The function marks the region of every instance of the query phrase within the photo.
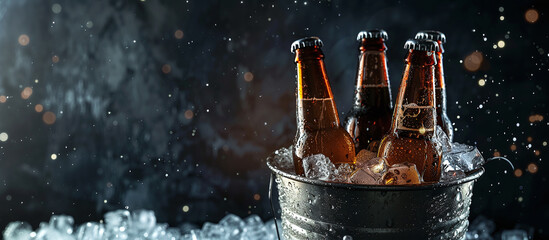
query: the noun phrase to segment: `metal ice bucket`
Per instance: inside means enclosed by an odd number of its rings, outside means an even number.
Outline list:
[[[468,219],[474,181],[480,177],[484,172],[482,168],[471,172],[467,177],[451,182],[411,186],[357,185],[338,183],[330,183],[318,180],[314,180],[286,173],[274,167],[272,162],[267,161],[267,165],[271,170],[277,184],[281,214],[283,239],[342,239],[346,240],[379,239],[417,239],[421,240],[430,239],[464,239],[469,224]]]

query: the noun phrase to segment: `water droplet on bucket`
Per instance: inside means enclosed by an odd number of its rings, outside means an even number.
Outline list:
[[[461,192],[458,192],[456,196],[456,201],[460,202],[462,200],[462,196]]]
[[[348,235],[346,235],[341,239],[344,240],[353,240],[352,236]]]

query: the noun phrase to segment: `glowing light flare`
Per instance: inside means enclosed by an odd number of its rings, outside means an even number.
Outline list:
[[[499,151],[495,150],[493,154],[494,157],[500,157],[501,155],[501,153]]]
[[[27,99],[31,96],[33,92],[32,88],[29,87],[25,87],[21,93],[21,98],[23,99]]]
[[[7,101],[7,97],[3,95],[1,95],[0,98],[0,103],[5,103]]]
[[[479,79],[478,81],[478,85],[482,87],[485,86],[486,82],[486,80],[484,79]]]
[[[30,40],[28,35],[24,34],[20,35],[18,39],[18,43],[22,46],[27,46],[29,44]]]
[[[257,193],[253,195],[254,200],[259,201],[261,198],[260,194],[257,194]]]
[[[478,71],[481,67],[484,60],[484,57],[482,53],[477,51],[475,51],[467,56],[464,61],[463,63],[464,67],[467,71],[473,72]]]
[[[527,171],[533,174],[535,174],[538,170],[538,166],[534,163],[530,163],[529,165],[528,163],[527,170]]]
[[[44,113],[42,119],[46,124],[50,125],[54,124],[56,120],[56,115],[52,112],[48,111]]]
[[[514,144],[513,143],[510,147],[511,152],[512,151],[516,151],[517,150],[517,146]]]
[[[534,150],[534,152],[535,156],[539,156],[541,154],[540,150]]]
[[[526,11],[524,16],[527,22],[532,23],[533,23],[537,22],[539,18],[539,14],[537,10],[535,9],[530,9]]]
[[[188,212],[190,209],[188,208],[190,207],[186,205],[182,207],[182,211],[184,212]]]
[[[55,56],[51,56],[53,57],[51,58],[53,63],[58,63],[59,61],[59,57],[57,55],[53,55]]]
[[[244,80],[247,82],[251,82],[253,80],[254,76],[251,72],[246,72],[244,75]]]
[[[174,37],[177,39],[181,39],[185,36],[184,35],[183,31],[178,29],[178,31],[177,29],[174,33]]]
[[[57,154],[51,154],[50,158],[52,159],[50,160],[56,160],[57,158]]]

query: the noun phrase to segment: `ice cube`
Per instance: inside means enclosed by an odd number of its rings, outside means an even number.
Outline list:
[[[263,225],[263,221],[261,219],[258,215],[253,214],[246,218],[244,221],[246,224],[246,226],[252,226],[259,225]]]
[[[228,239],[230,234],[228,230],[222,225],[215,224],[208,222],[206,222],[203,227],[202,230],[203,235],[206,239],[217,240],[221,240]]]
[[[478,216],[475,220],[473,220],[469,226],[469,230],[467,234],[470,235],[477,236],[485,238],[491,236],[495,229],[495,223],[491,220],[481,215],[482,216]]]
[[[53,215],[50,219],[49,225],[58,231],[65,234],[69,234],[69,235],[73,233],[73,228],[74,220],[72,216],[62,215]]]
[[[95,222],[88,222],[79,226],[76,232],[76,239],[79,240],[94,240],[101,239],[103,238],[105,233],[105,229],[103,225]]]
[[[415,165],[410,163],[404,162],[405,163],[395,164],[388,168],[386,173],[382,177],[382,183],[386,185],[397,185],[416,184],[420,184],[420,176]]]
[[[37,231],[35,239],[38,240],[74,240],[74,237],[66,233],[58,231],[58,229],[54,228],[54,227],[47,223],[42,222],[40,225],[39,229]]]
[[[331,180],[331,176],[336,172],[336,168],[334,164],[327,157],[322,154],[312,155],[307,157],[303,159],[303,167],[307,178],[323,180]]]
[[[452,143],[452,149],[450,152],[443,154],[443,170],[445,164],[450,167],[449,170],[463,170],[464,172],[468,172],[480,168],[484,164],[484,160],[482,156],[476,147],[458,143]]]
[[[295,169],[293,159],[293,146],[288,147],[290,148],[283,148],[279,149],[274,152],[274,156],[272,158],[274,165],[279,169],[283,171],[292,173],[293,171],[295,174]]]
[[[363,168],[368,168],[371,172],[379,174],[382,174],[386,172],[389,167],[387,162],[385,158],[374,157],[365,163],[364,164],[362,167]]]
[[[455,170],[457,171],[443,171],[441,177],[440,181],[443,182],[449,182],[451,181],[460,179],[465,177],[466,175],[463,171],[459,170]]]
[[[341,164],[337,169],[334,175],[331,176],[330,180],[332,180],[338,182],[344,182],[344,183],[349,181],[349,177],[350,177],[353,171],[351,165],[347,163],[343,164]]]
[[[124,239],[128,239],[128,230],[131,225],[131,216],[129,211],[125,210],[117,210],[115,211],[107,212],[104,216],[105,221],[106,225],[106,232],[109,237],[113,238]]]
[[[6,227],[3,233],[3,239],[6,240],[26,240],[30,239],[30,235],[32,231],[32,229],[31,225],[25,222],[21,222],[17,221],[19,222],[10,222]]]
[[[149,239],[158,239],[158,240],[167,238],[166,237],[166,230],[168,226],[169,225],[164,223],[162,224],[158,224],[154,226],[149,230],[143,234],[141,235]]]
[[[134,228],[140,231],[146,231],[152,229],[156,224],[156,218],[154,212],[155,211],[139,209],[141,210],[136,210],[131,213],[131,224],[132,228]]]
[[[223,218],[219,223],[221,225],[225,227],[229,233],[229,235],[231,238],[239,235],[242,231],[245,225],[245,222],[239,217],[233,214],[229,214]]]
[[[178,228],[170,228],[166,229],[166,234],[164,238],[164,239],[169,240],[179,240],[181,237],[181,233]]]
[[[501,239],[504,240],[528,240],[528,234],[523,230],[516,229],[514,230],[505,230],[502,232]]]
[[[364,164],[373,158],[374,158],[378,155],[374,152],[373,152],[363,149],[356,155],[356,166],[357,168],[361,168],[363,164]]]
[[[439,152],[439,153],[443,153],[450,152],[452,147],[452,144],[449,138],[446,134],[442,127],[437,125],[436,128],[435,134],[432,139],[432,140],[435,144],[436,147]]]
[[[352,174],[350,178],[350,182],[355,184],[359,184],[374,185],[379,184],[379,181],[381,177],[381,174],[377,173],[373,173],[369,168],[360,168],[355,171]]]
[[[261,220],[257,215],[253,215],[245,219],[246,224],[243,229],[240,238],[240,240],[265,239],[268,240],[274,239],[274,234],[268,230]]]
[[[181,233],[183,234],[187,234],[191,232],[190,231],[195,229],[199,229],[200,228],[196,225],[191,223],[185,223],[181,224],[179,228],[181,229]]]

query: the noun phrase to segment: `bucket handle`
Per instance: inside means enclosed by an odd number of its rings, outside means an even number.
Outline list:
[[[282,240],[281,239],[278,226],[276,214],[274,206],[272,197],[273,187],[273,179],[275,176],[274,172],[271,172],[269,184],[269,192],[268,196],[270,203],[271,209],[273,213],[275,226],[278,239],[278,240]]]

